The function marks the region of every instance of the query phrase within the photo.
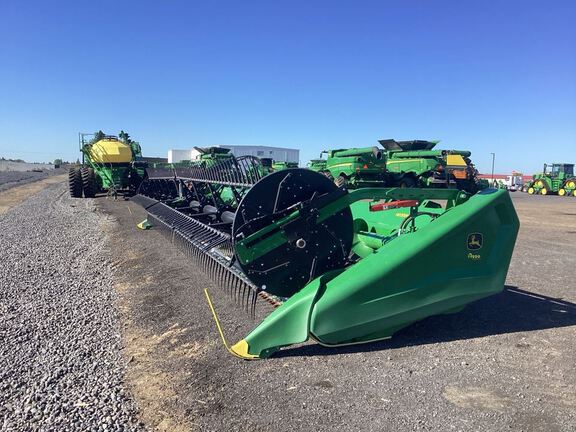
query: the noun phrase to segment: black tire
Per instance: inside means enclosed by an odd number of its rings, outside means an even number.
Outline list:
[[[343,175],[339,175],[334,181],[335,185],[339,187],[346,186],[348,183],[348,178]]]
[[[82,186],[85,198],[91,198],[95,197],[96,189],[95,177],[94,170],[91,168],[86,167],[82,167],[80,171],[81,172]]]
[[[416,182],[413,177],[409,176],[404,176],[400,182],[399,187],[402,188],[411,188],[415,187],[416,183]]]
[[[82,198],[82,178],[80,168],[69,168],[69,188],[70,196],[74,198]]]

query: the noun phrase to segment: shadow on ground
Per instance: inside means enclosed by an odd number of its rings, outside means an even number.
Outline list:
[[[286,348],[276,353],[274,357],[339,355],[345,353],[365,352],[461,340],[508,333],[522,332],[571,326],[576,325],[576,304],[559,299],[525,291],[513,286],[506,286],[502,293],[492,296],[469,305],[461,312],[451,315],[440,315],[431,317],[416,323],[396,333],[392,339],[374,343],[335,348],[327,348],[315,343],[294,348]]]

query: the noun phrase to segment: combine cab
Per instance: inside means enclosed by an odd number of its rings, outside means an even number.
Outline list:
[[[128,134],[121,132],[122,140],[115,136],[108,136],[100,132],[96,134],[79,134],[80,150],[82,154],[82,166],[69,169],[69,188],[71,196],[77,198],[93,198],[97,192],[106,192],[114,196],[120,193],[134,193],[145,176],[146,163],[138,161],[142,157],[140,145],[129,138]],[[94,136],[90,141],[87,136]]]
[[[233,354],[244,359],[266,358],[282,347],[303,342],[311,338],[326,346],[362,343],[391,337],[399,329],[431,315],[457,312],[468,303],[502,291],[517,234],[519,223],[508,193],[490,189],[472,196],[456,189],[388,189],[380,187],[351,190],[337,186],[326,176],[308,169],[286,169],[265,175],[260,159],[247,156],[227,159],[209,168],[190,166],[166,171],[151,169],[134,200],[146,208],[149,222],[166,234],[169,241],[178,246],[226,292],[253,314],[258,298],[267,299],[277,307],[244,338],[229,349]],[[358,153],[336,157],[360,159]]]
[[[553,163],[549,172],[547,171],[548,165],[544,164],[543,172],[539,174],[534,175],[532,180],[527,186],[527,192],[530,194],[538,194],[542,195],[557,194],[561,196],[576,196],[576,178],[574,175],[574,164],[558,163]]]
[[[475,194],[481,187],[477,177],[477,171],[470,160],[471,152],[467,151],[447,150],[433,150],[438,141],[425,141],[421,140],[407,141],[396,141],[392,139],[378,140],[386,151],[387,160],[386,167],[390,176],[389,186],[408,187],[430,187],[455,188]]]
[[[382,186],[386,179],[386,161],[384,157],[383,152],[376,147],[367,147],[363,148],[355,148],[323,151],[320,156],[326,154],[328,159],[312,159],[308,165],[309,169],[323,174],[334,181],[337,186],[341,186],[345,185],[350,188],[373,186]]]

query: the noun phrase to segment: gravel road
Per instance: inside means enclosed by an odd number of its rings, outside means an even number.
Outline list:
[[[125,363],[121,355],[122,344],[119,321],[115,306],[116,296],[112,282],[115,270],[109,253],[103,227],[109,222],[95,211],[93,200],[71,200],[64,184],[57,184],[39,193],[0,217],[0,365],[0,431],[52,431],[143,430],[137,418],[135,405],[124,386]]]

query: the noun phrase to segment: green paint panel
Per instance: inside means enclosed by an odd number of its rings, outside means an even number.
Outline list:
[[[317,224],[321,222],[322,214],[347,206],[351,207],[354,219],[355,236],[353,249],[356,262],[342,269],[329,272],[314,280],[280,306],[246,337],[249,354],[265,357],[281,347],[305,341],[310,336],[326,345],[335,345],[365,342],[389,337],[402,328],[431,315],[456,312],[468,303],[501,291],[503,288],[519,226],[519,222],[508,193],[501,190],[486,190],[469,198],[457,191],[445,190],[389,189],[360,189],[343,197],[321,209]],[[372,212],[368,209],[372,200],[412,199],[418,196],[419,206]],[[281,233],[268,234],[263,241],[274,237],[279,244],[283,241]],[[433,198],[448,203],[443,209]]]

